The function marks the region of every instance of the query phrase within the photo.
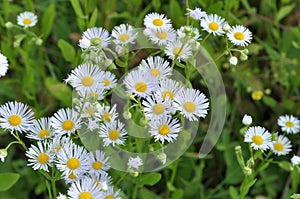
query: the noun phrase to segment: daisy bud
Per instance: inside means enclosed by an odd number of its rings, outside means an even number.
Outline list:
[[[271,89],[267,88],[266,90],[265,88],[265,94],[269,95],[270,93],[271,95]]]
[[[242,53],[247,54],[249,53],[248,49],[244,49],[243,48]]]
[[[294,167],[295,166],[300,164],[300,157],[295,155],[291,158],[291,161]]]
[[[244,174],[248,176],[252,174],[252,169],[249,167],[244,167],[243,170]]]
[[[247,167],[250,167],[251,168],[254,164],[255,163],[253,157],[251,157],[247,162]]]
[[[162,164],[164,164],[166,163],[167,155],[164,153],[160,153],[157,157],[160,162],[161,160]]]
[[[242,167],[240,168],[244,168],[245,166],[244,158],[243,158],[241,146],[240,147],[239,145],[235,147],[235,151],[239,165]]]
[[[200,43],[196,41],[197,42],[194,42],[192,46],[192,50],[197,51],[200,47]]]
[[[249,58],[248,57],[246,54],[242,53],[241,52],[240,59],[241,61],[245,61]]]
[[[145,36],[150,36],[152,33],[151,29],[147,28],[146,29],[145,28],[143,32]]]
[[[0,149],[0,158],[3,163],[4,161],[7,156],[7,154],[8,154],[6,149]]]
[[[222,28],[224,30],[222,31],[228,32],[231,28],[231,26],[227,23],[225,23]]]
[[[37,46],[41,46],[43,42],[43,40],[39,38],[38,37],[35,41],[35,43]]]
[[[6,24],[5,22],[5,26],[8,30],[9,29],[13,27],[13,23],[11,22],[7,22]]]
[[[246,114],[245,114],[242,120],[242,122],[243,124],[248,126],[249,125],[252,123],[252,117]]]
[[[124,119],[129,120],[127,119],[131,119],[132,115],[130,112],[130,110],[129,112],[128,110],[124,112],[123,115]]]
[[[231,58],[230,56],[229,62],[231,65],[236,66],[238,62],[238,61],[237,57],[233,56]]]

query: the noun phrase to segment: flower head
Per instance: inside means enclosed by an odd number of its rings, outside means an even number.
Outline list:
[[[287,137],[280,135],[279,135],[277,139],[277,140],[272,142],[271,148],[275,154],[279,156],[282,155],[286,155],[292,150],[291,147],[292,147],[291,142]]]
[[[134,44],[134,40],[137,38],[138,34],[131,25],[127,24],[121,24],[120,26],[116,26],[112,31],[112,35],[113,41],[116,45],[121,45]]]
[[[0,53],[0,77],[5,76],[8,69],[8,62],[7,57]]]
[[[188,43],[183,43],[178,39],[172,42],[168,42],[165,49],[165,52],[168,57],[173,60],[176,59],[179,61],[182,60],[188,60],[192,55],[192,49],[190,44]]]
[[[17,21],[18,25],[22,26],[26,28],[28,27],[32,27],[36,25],[37,21],[37,17],[34,13],[27,11],[24,12],[19,14],[17,18]]]
[[[201,10],[201,8],[197,8],[197,6],[194,10],[187,8],[188,13],[185,14],[188,15],[192,18],[196,20],[200,20],[205,17],[207,16],[206,12]]]
[[[106,47],[109,45],[110,41],[109,32],[105,29],[101,27],[95,27],[87,29],[84,33],[83,31],[82,39],[79,40],[79,47],[83,48],[81,49],[86,49],[90,47]]]
[[[32,125],[29,129],[29,131],[26,135],[26,137],[27,137],[34,140],[44,140],[52,137],[53,135],[53,129],[51,125],[50,124],[50,118],[48,118],[44,117],[34,121]]]
[[[245,125],[250,125],[252,122],[252,117],[246,114],[245,114],[242,120],[242,123]]]
[[[93,179],[86,177],[80,180],[73,183],[71,185],[68,191],[68,195],[69,199],[98,199],[103,198],[102,196],[102,192],[100,191],[99,187],[96,186],[96,182]]]
[[[128,160],[128,164],[127,162],[129,168],[133,168],[137,170],[143,165],[143,163],[142,159],[138,156],[134,158],[132,157],[131,156]]]
[[[219,16],[215,14],[209,14],[209,15],[202,19],[200,24],[203,29],[209,33],[215,35],[215,36],[219,36],[224,34],[224,32],[222,28],[224,23],[225,23],[225,20]]]
[[[251,143],[251,147],[255,149],[253,150],[257,150],[259,149],[264,151],[270,148],[271,142],[271,134],[263,127],[257,126],[253,126],[255,127],[250,127],[246,132],[244,136],[244,141],[247,142]]]
[[[125,125],[119,121],[115,121],[117,120],[113,121],[112,122],[103,124],[100,128],[99,135],[102,139],[103,137],[104,145],[105,146],[107,146],[111,144],[112,146],[119,145],[124,145],[126,134],[127,136],[127,133],[124,128]]]
[[[293,116],[294,115],[284,115],[279,117],[277,122],[279,126],[280,126],[282,131],[287,132],[289,134],[295,134],[299,132],[300,130],[300,122],[298,118]]]
[[[232,27],[227,34],[228,39],[235,45],[237,46],[241,46],[243,47],[248,46],[252,39],[252,34],[249,30],[249,29],[243,26],[239,25]]]
[[[300,156],[294,155],[293,156],[291,159],[291,163],[292,161],[293,166],[299,165],[300,163]]]
[[[144,19],[144,24],[146,28],[153,29],[169,28],[172,27],[171,20],[167,18],[164,14],[154,13],[150,13],[146,15]]]

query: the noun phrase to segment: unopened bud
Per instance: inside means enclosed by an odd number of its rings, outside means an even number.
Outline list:
[[[236,66],[238,62],[238,61],[237,57],[233,56],[231,58],[230,56],[229,62],[231,65]]]
[[[0,158],[3,163],[4,161],[7,156],[7,154],[8,154],[6,149],[0,149]]]
[[[124,119],[129,120],[127,119],[131,119],[132,115],[130,111],[128,110],[126,111],[124,111],[123,114]]]
[[[240,59],[241,61],[245,61],[249,58],[248,57],[246,54],[242,53],[241,52]]]
[[[248,176],[252,174],[252,169],[249,167],[244,167],[243,170],[244,174]]]
[[[9,29],[13,27],[13,23],[11,22],[7,22],[6,24],[5,22],[5,26],[8,30]]]
[[[231,28],[231,26],[227,23],[225,23],[222,28],[224,30],[222,31],[228,32]]]

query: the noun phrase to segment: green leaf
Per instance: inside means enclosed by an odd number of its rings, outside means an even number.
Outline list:
[[[73,63],[73,62],[75,58],[75,50],[73,46],[64,40],[62,39],[61,38],[58,42],[58,46],[62,52],[64,59],[69,62]]]
[[[46,10],[42,18],[42,26],[41,30],[44,38],[47,38],[49,35],[52,29],[53,23],[56,13],[54,4],[51,4]]]
[[[170,16],[173,18],[171,18],[174,23],[172,24],[179,26],[180,24],[180,22],[182,17],[180,16],[183,16],[181,9],[181,8],[178,2],[174,0],[172,0],[170,3]]]
[[[295,167],[291,173],[291,178],[292,190],[294,193],[297,192],[299,185],[300,181],[298,168],[297,170]]]
[[[149,199],[155,199],[153,198],[157,199],[161,199],[161,197],[160,197],[151,191],[145,188],[141,188],[143,189],[139,190],[139,195],[140,197],[138,198]]]
[[[272,98],[268,96],[264,96],[263,99],[262,99],[265,104],[269,106],[274,108],[275,107],[277,106],[277,101]]]
[[[66,84],[62,83],[55,79],[48,77],[47,79],[46,77],[45,83],[46,87],[53,96],[60,101],[65,105],[67,106],[71,106],[72,104],[72,91]]]
[[[159,182],[162,176],[160,173],[148,173],[143,175],[142,175],[140,179],[140,186],[142,187],[144,185],[148,185],[152,186],[156,184],[158,182]]]
[[[19,47],[22,41],[26,36],[26,34],[18,34],[16,35],[15,35],[14,39],[14,43],[13,44],[14,48],[15,48]]]
[[[98,14],[98,10],[99,9],[95,8],[90,19],[89,23],[89,27],[94,27],[95,26]]]
[[[285,170],[288,171],[292,171],[293,168],[290,162],[286,161],[281,161],[280,163],[279,161],[279,165],[278,163],[279,167],[280,167]]]
[[[232,199],[238,199],[238,193],[235,187],[231,186],[229,188],[229,193]]]
[[[290,4],[292,5],[288,5],[281,8],[280,9],[277,14],[275,18],[275,23],[278,24],[280,20],[281,20],[289,14],[291,13],[294,8],[296,4]]]
[[[158,11],[161,5],[160,0],[152,0],[152,4],[156,12],[157,11]]]
[[[15,173],[1,173],[0,176],[0,191],[5,191],[11,188],[18,180],[20,176],[19,174]]]
[[[184,191],[181,189],[177,189],[177,190],[173,192],[172,197],[171,199],[182,199],[184,195]]]
[[[77,18],[77,23],[80,29],[83,31],[85,28],[84,16],[83,12],[81,8],[80,1],[76,0],[71,0],[71,3],[74,10],[76,14]]]

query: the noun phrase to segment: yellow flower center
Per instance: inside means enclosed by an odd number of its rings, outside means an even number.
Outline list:
[[[168,35],[167,32],[157,32],[156,35],[158,38],[163,40],[167,38]]]
[[[85,113],[91,116],[92,114],[93,116],[94,110],[91,108],[87,108],[85,111]]]
[[[284,149],[284,145],[282,143],[276,142],[274,145],[274,149],[278,151],[283,151]]]
[[[163,113],[165,109],[163,105],[161,104],[156,104],[154,105],[153,105],[152,109],[153,113],[156,113],[154,114],[159,115]]]
[[[50,132],[49,131],[45,129],[46,130],[41,130],[39,133],[39,138],[44,139],[46,137],[50,136]]]
[[[211,31],[215,31],[219,30],[219,24],[215,22],[211,22],[209,25],[209,29],[213,30]]]
[[[8,119],[8,123],[9,121],[10,125],[15,126],[17,126],[21,124],[22,122],[22,118],[18,115],[11,115]]]
[[[70,158],[67,162],[67,166],[69,169],[74,170],[78,168],[79,168],[80,164],[80,161],[76,158]]]
[[[103,115],[101,117],[102,121],[110,122],[111,118],[111,114],[107,112],[103,113]]]
[[[159,77],[160,75],[160,70],[156,69],[158,68],[154,68],[150,70],[150,74],[156,77]]]
[[[99,170],[102,168],[102,163],[98,161],[94,162],[92,166],[94,168],[92,169]]]
[[[68,178],[73,180],[77,178],[77,176],[72,172],[71,172],[68,177]]]
[[[294,123],[290,121],[287,121],[285,124],[287,127],[292,128],[294,127]]]
[[[39,154],[38,158],[38,162],[42,164],[46,164],[48,162],[49,158],[49,157],[46,153],[43,153]]]
[[[56,152],[60,152],[58,151],[63,147],[61,146],[56,146],[55,148]]]
[[[235,33],[234,34],[234,38],[237,40],[244,40],[245,37],[243,32],[237,32]]]
[[[147,84],[146,84],[143,82],[137,82],[135,85],[135,87],[136,91],[141,92],[145,92],[147,89]]]
[[[114,199],[114,196],[110,195],[109,195],[104,198],[106,199]]]
[[[162,19],[154,19],[153,22],[154,25],[157,26],[162,26],[164,23]]]
[[[264,95],[262,91],[256,91],[252,93],[251,96],[253,100],[261,100],[263,96]]]
[[[254,143],[257,145],[259,145],[263,144],[263,138],[261,136],[257,135],[256,135],[252,137],[253,144]]]
[[[62,125],[63,130],[69,131],[73,129],[74,128],[74,124],[73,121],[69,120],[67,120],[63,122]]]
[[[27,18],[23,20],[23,24],[28,25],[32,23],[30,18]]]
[[[166,135],[170,133],[170,129],[169,126],[164,124],[165,125],[161,125],[158,129],[159,134],[164,135]]]
[[[183,106],[186,111],[192,113],[190,112],[194,112],[196,109],[196,104],[195,103],[191,101],[187,101],[184,105],[185,106]]]
[[[79,195],[79,199],[92,199],[92,194],[88,192],[83,192]]]
[[[124,42],[125,42],[129,39],[129,35],[125,33],[123,35],[122,33],[119,37],[119,41]]]
[[[171,98],[171,100],[174,99],[174,93],[172,92],[173,91],[167,90],[163,92],[162,95],[163,99],[166,99],[168,96],[170,100]]]
[[[81,81],[84,86],[89,87],[93,85],[94,81],[94,79],[90,76],[86,76],[84,77],[83,77]]]
[[[116,130],[111,130],[109,133],[109,139],[113,140],[117,140],[119,137],[119,132]]]
[[[105,85],[103,86],[108,86],[110,84],[110,80],[106,78],[105,78],[102,83]]]
[[[175,47],[173,50],[173,54],[180,57],[184,54],[183,49],[180,48],[182,47]]]

